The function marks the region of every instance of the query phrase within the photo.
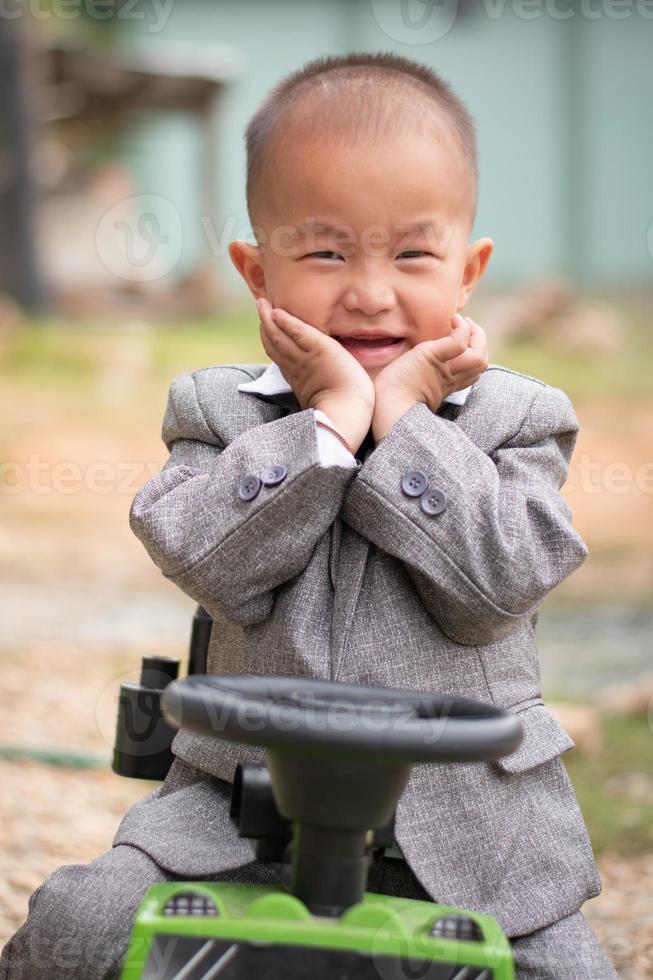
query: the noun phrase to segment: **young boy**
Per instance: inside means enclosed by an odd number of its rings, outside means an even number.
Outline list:
[[[476,208],[477,165],[474,126],[465,106],[429,68],[394,54],[357,54],[315,60],[279,83],[249,123],[247,197],[257,244],[232,241],[230,256],[257,300],[263,345],[273,364],[213,366],[174,380],[162,429],[170,460],[135,496],[130,524],[162,572],[214,616],[208,672],[302,675],[468,696],[518,713],[525,732],[520,748],[497,763],[416,766],[396,810],[396,846],[371,864],[369,890],[439,901],[495,915],[512,941],[518,978],[607,980],[617,975],[579,909],[600,891],[600,881],[582,816],[560,755],[574,744],[542,702],[534,631],[540,602],[586,558],[587,548],[572,526],[570,509],[561,496],[579,424],[565,393],[529,376],[487,362],[485,332],[461,313],[487,265],[494,244],[487,237],[468,243]],[[176,758],[166,781],[126,813],[110,851],[89,864],[59,868],[31,897],[29,919],[8,944],[0,962],[0,977],[118,977],[136,909],[149,884],[172,879],[278,881],[275,868],[255,860],[251,842],[239,839],[228,817],[229,787],[237,761],[261,761],[262,751],[182,731],[172,743]]]

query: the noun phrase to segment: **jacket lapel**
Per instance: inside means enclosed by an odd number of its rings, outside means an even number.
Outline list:
[[[330,529],[329,571],[334,594],[334,610],[332,624],[331,659],[331,678],[336,680],[355,612],[371,543],[344,523],[337,515]],[[257,398],[280,407],[288,414],[301,410],[299,403],[293,391],[272,394],[250,393]],[[362,463],[375,447],[371,427],[356,454],[356,458]],[[437,411],[437,415],[454,421],[461,408],[445,401]],[[344,560],[340,561],[341,552]]]
[[[347,527],[337,515],[330,529],[329,572],[334,594],[334,610],[332,623],[331,662],[331,677],[335,679],[355,610],[370,547],[369,541]],[[293,413],[301,409],[294,392],[267,394],[250,392],[257,398],[268,403],[277,405],[287,413]],[[375,445],[370,430],[355,455],[362,462]],[[343,561],[339,561],[342,553]]]

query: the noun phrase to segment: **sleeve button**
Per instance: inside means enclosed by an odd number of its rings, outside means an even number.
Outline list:
[[[238,495],[241,500],[248,501],[254,499],[259,492],[262,484],[260,479],[255,474],[249,474],[241,479],[238,484]]]
[[[447,499],[445,495],[441,490],[434,488],[429,488],[420,495],[420,505],[423,512],[431,516],[441,513],[447,507]]]
[[[423,472],[415,470],[408,470],[403,473],[401,480],[401,489],[407,495],[413,497],[418,497],[425,491],[428,485],[427,477]]]
[[[282,482],[285,478],[287,474],[287,470],[282,464],[275,464],[265,469],[260,475],[260,479],[263,485],[268,486],[274,486]]]

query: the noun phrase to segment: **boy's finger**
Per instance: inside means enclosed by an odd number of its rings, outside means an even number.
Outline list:
[[[287,323],[293,322],[303,326],[307,325],[299,318],[291,314],[285,309],[277,307],[273,307],[271,310],[271,316],[276,320],[283,321]]]
[[[258,311],[261,326],[267,329],[271,326],[275,326],[274,322],[271,316],[271,307],[268,301],[263,298],[256,301],[257,313]]]
[[[280,325],[291,327],[295,327],[299,330],[304,331],[315,331],[318,329],[285,310],[281,308],[272,308],[271,315],[274,321]]]
[[[260,332],[262,341],[267,340],[268,345],[272,347],[277,359],[291,357],[296,354],[298,345],[287,329],[276,321],[272,313],[272,308],[268,301],[264,300],[256,303],[260,319]],[[264,348],[269,355],[270,353],[264,342]]]
[[[305,353],[310,353],[315,339],[310,332],[316,330],[303,321],[284,310],[279,308],[274,308],[271,313],[271,318],[277,329],[297,347]]]
[[[484,350],[487,346],[487,337],[482,327],[467,317],[470,323],[470,335],[469,348],[478,351]]]
[[[484,372],[489,365],[487,353],[484,347],[479,350],[473,349],[470,347],[458,358],[451,361],[451,366],[460,381],[464,381],[465,385],[469,384],[478,379]]]
[[[462,356],[466,349],[459,339],[455,337],[449,337],[447,338],[441,338],[435,341],[425,342],[436,359],[442,363],[456,359]]]
[[[273,308],[271,304],[266,300],[261,301],[259,300],[256,305],[260,316],[262,326],[264,326],[279,339],[291,339],[288,329],[289,325],[287,318],[290,315],[280,316],[274,315],[280,313],[284,315],[285,311]],[[262,303],[261,307],[258,303]]]
[[[454,318],[453,323],[452,336],[457,336],[469,338],[470,330],[470,324],[467,318],[461,314],[457,314]]]
[[[437,349],[438,357],[444,360],[448,360],[460,356],[468,346],[470,334],[470,328],[464,318],[457,315],[453,320],[452,333],[447,337],[440,338],[432,343],[437,344]]]

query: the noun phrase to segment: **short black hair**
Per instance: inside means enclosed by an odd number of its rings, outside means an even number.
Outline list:
[[[274,180],[274,157],[284,149],[284,127],[280,123],[287,122],[299,105],[310,110],[301,115],[301,133],[310,140],[326,136],[335,139],[342,135],[366,138],[395,134],[412,125],[424,130],[428,108],[432,107],[441,129],[443,121],[458,139],[470,177],[472,204],[470,218],[473,225],[477,206],[478,160],[476,132],[473,118],[464,104],[445,81],[431,67],[391,52],[353,52],[339,56],[320,56],[288,74],[276,84],[250,120],[245,131],[247,162],[247,206],[251,227],[269,204]]]

